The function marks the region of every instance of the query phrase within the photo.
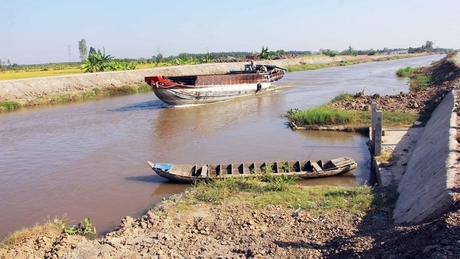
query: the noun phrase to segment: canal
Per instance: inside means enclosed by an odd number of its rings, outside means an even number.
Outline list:
[[[329,159],[344,156],[352,157],[359,163],[358,168],[342,176],[314,180],[302,181],[303,185],[346,185],[367,184],[370,180],[370,172],[367,166],[370,156],[366,144],[367,137],[356,133],[303,131],[292,131],[286,124],[287,120],[282,116],[290,109],[307,109],[328,102],[336,95],[344,92],[353,93],[364,91],[366,95],[377,93],[384,95],[408,91],[407,79],[398,79],[394,74],[397,69],[408,66],[414,67],[427,66],[443,57],[439,55],[398,60],[368,63],[310,71],[287,73],[283,79],[277,82],[277,89],[260,95],[205,105],[181,107],[169,107],[157,99],[153,92],[80,103],[21,109],[15,112],[0,114],[0,206],[2,214],[0,218],[0,239],[21,228],[44,222],[50,218],[67,216],[69,224],[75,224],[88,216],[101,234],[111,230],[127,215],[137,217],[164,197],[183,191],[188,185],[166,182],[150,169],[146,161],[170,163],[230,163],[290,160]]]

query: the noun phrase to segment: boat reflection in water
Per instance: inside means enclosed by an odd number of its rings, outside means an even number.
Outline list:
[[[336,177],[319,179],[312,181],[311,185],[326,184],[365,184],[369,182],[370,170],[363,165],[371,157],[365,143],[367,138],[357,133],[343,132],[310,131],[300,130],[294,132],[284,125],[285,119],[278,116],[280,127],[275,129],[272,124],[268,126],[261,122],[254,123],[253,119],[256,115],[261,121],[265,118],[272,123],[273,115],[268,111],[275,108],[283,103],[282,95],[275,92],[256,98],[242,98],[212,104],[165,108],[158,111],[158,116],[150,119],[151,131],[150,144],[155,150],[147,160],[177,164],[217,164],[222,162],[235,163],[239,161],[289,161],[293,159],[316,160],[320,159],[325,160],[349,156],[357,162],[358,166],[352,173],[356,178]],[[280,145],[279,139],[285,139],[285,145]],[[232,129],[230,136],[227,129]],[[237,128],[233,128],[235,124],[240,126]]]
[[[261,124],[255,119],[261,119],[272,120],[271,109],[281,109],[280,105],[283,101],[283,96],[274,92],[267,92],[263,96],[251,97],[243,97],[222,102],[181,107],[171,107],[158,110],[157,116],[150,118],[150,135],[147,141],[153,150],[147,160],[156,161],[166,161],[179,164],[206,163],[218,163],[224,161],[232,162],[243,161],[264,161],[268,159],[275,160],[279,158],[275,155],[272,159],[263,155],[271,150],[264,150],[258,142],[268,142],[263,139],[270,138],[270,134],[258,133],[259,130],[268,131],[274,127]],[[292,134],[288,129],[283,127],[283,123],[280,119],[281,130],[286,134]]]
[[[165,198],[170,196],[176,194],[180,193],[184,191],[188,188],[192,186],[190,185],[182,184],[178,184],[174,182],[168,181],[167,181],[157,185],[157,186],[151,195],[152,198]]]
[[[352,173],[354,172],[352,171],[336,176],[321,178],[302,180],[298,181],[298,184],[304,186],[318,186],[322,185],[341,186],[356,186],[358,183],[356,176]]]
[[[342,175],[329,178],[319,179],[312,179],[318,182],[308,181],[307,185],[317,185],[321,184],[334,185],[372,184],[371,169],[370,171],[369,163],[371,156],[366,144],[368,137],[358,133],[330,131],[316,131],[298,130],[294,132],[300,135],[307,139],[307,144],[303,144],[302,147],[305,153],[312,156],[316,156],[316,154],[324,154],[324,158],[342,156],[350,156],[356,161],[358,165],[356,169],[352,171]]]

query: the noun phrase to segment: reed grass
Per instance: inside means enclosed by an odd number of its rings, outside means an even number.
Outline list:
[[[9,101],[0,101],[0,112],[9,111],[15,110],[21,107],[21,104],[17,102]]]
[[[371,125],[371,111],[366,111],[344,110],[333,108],[330,104],[326,104],[307,110],[289,110],[287,117],[298,126],[339,126],[346,126],[351,129],[359,130],[366,129]],[[420,121],[425,122],[429,120],[429,115],[424,115],[408,113],[384,111],[382,116],[385,127],[411,127],[415,121]]]
[[[298,111],[289,115],[290,119],[298,125],[318,125],[322,126],[327,125],[341,125],[350,123],[355,119],[355,114],[357,113],[343,110],[335,109],[328,105],[320,105],[322,106],[315,107],[311,109],[306,110]]]
[[[396,75],[399,77],[410,77],[414,74],[415,70],[414,68],[407,66],[409,67],[403,68],[401,68],[396,71]]]

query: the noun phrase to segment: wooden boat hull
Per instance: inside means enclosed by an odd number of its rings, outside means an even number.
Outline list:
[[[233,71],[225,74],[209,75],[173,76],[155,76],[145,77],[145,81],[151,85],[153,91],[158,98],[164,102],[171,105],[181,105],[209,103],[222,101],[237,97],[253,95],[257,93],[263,92],[270,88],[273,82],[281,79],[284,75],[284,70],[275,66],[270,66],[271,71],[265,72]]]
[[[185,183],[190,183],[196,181],[221,179],[231,177],[246,177],[287,176],[295,176],[300,179],[306,179],[335,176],[352,170],[356,168],[357,164],[354,160],[348,157],[343,157],[326,161],[320,160],[300,161],[288,161],[265,163],[219,164],[175,164],[153,163],[148,161],[149,165],[154,172],[160,176],[173,181]]]
[[[224,101],[232,98],[253,95],[257,93],[266,91],[271,85],[271,83],[267,83],[244,84],[228,86],[217,85],[199,89],[176,87],[172,88],[152,87],[153,91],[158,98],[169,105],[181,105],[200,104]]]

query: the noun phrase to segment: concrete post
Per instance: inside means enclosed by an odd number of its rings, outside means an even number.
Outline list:
[[[376,114],[375,114],[377,109],[377,105],[374,101],[371,105],[371,113],[372,111],[371,118],[371,134],[370,138],[373,143],[375,139],[375,129],[376,125],[374,117],[375,118],[376,118]]]
[[[375,115],[375,123],[374,138],[375,136],[374,143],[374,156],[378,156],[381,154],[382,140],[382,121],[383,117],[382,115],[382,111],[376,110]]]
[[[381,154],[382,136],[382,111],[377,110],[377,105],[374,101],[371,106],[372,115],[371,120],[371,135],[370,137],[374,156],[377,156]]]

